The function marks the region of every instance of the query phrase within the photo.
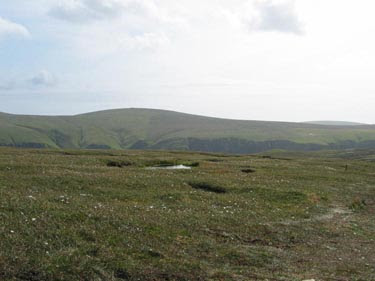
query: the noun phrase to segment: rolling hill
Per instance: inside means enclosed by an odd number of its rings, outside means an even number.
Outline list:
[[[169,111],[148,109],[137,109],[131,108],[102,111],[72,116],[38,116],[16,115],[0,113],[0,146],[35,148],[129,149],[149,149],[186,150],[245,154],[254,153],[277,149],[300,151],[310,151],[328,149],[375,148],[375,125],[343,126],[332,126],[302,123],[270,122],[221,119],[187,114]]]

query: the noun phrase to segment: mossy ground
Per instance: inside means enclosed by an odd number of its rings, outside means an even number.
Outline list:
[[[0,149],[0,280],[234,280],[375,280],[375,162],[348,159],[313,157],[307,155],[276,159],[258,156],[232,156],[201,153],[125,151],[77,151]],[[200,163],[190,170],[151,170],[144,168],[151,163],[168,163]],[[221,187],[226,193],[216,193],[190,187],[192,182]],[[121,168],[107,166],[110,161],[118,163],[132,163]],[[253,169],[255,173],[243,173],[243,169]]]

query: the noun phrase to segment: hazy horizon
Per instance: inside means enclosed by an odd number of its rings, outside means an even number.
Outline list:
[[[375,115],[373,109],[375,102],[373,76],[375,64],[373,31],[375,27],[375,20],[372,15],[375,3],[369,0],[350,1],[264,0],[203,1],[141,0],[67,0],[56,1],[38,0],[32,1],[12,0],[1,4],[0,12],[0,112],[39,115],[71,115],[118,108],[153,108],[221,118],[248,120],[297,122],[330,120],[375,124]]]

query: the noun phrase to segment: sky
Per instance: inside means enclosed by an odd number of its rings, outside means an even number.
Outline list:
[[[0,111],[14,114],[69,115],[106,109],[135,107],[165,109],[202,115],[237,119],[287,121],[338,120],[375,123],[375,33],[374,0],[179,0],[0,0]]]

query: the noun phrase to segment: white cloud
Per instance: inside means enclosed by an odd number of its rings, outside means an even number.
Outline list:
[[[273,32],[290,33],[294,34],[299,35],[303,34],[303,25],[298,16],[295,10],[295,0],[264,0],[255,2],[253,7],[255,12],[251,18],[247,21],[252,31],[269,32]]]
[[[80,37],[76,37],[73,42],[74,48],[79,51],[79,55],[94,59],[100,57],[115,54],[119,55],[131,52],[154,52],[170,44],[170,39],[164,32],[146,32],[138,34],[132,34],[134,35],[119,32],[117,28],[112,28],[110,32],[105,32],[106,29],[100,30],[89,30],[85,31],[85,41]],[[92,37],[88,35],[92,33]],[[120,60],[119,56],[116,60]]]
[[[57,80],[54,75],[49,72],[45,70],[42,70],[31,78],[29,81],[31,85],[37,87],[54,86],[57,82]]]
[[[75,25],[74,31],[70,26],[63,24],[59,25],[60,30],[57,36],[73,49],[78,50],[79,54],[93,58],[100,56],[107,55],[123,51],[150,51],[157,50],[169,44],[175,36],[188,27],[187,21],[185,19],[177,9],[171,11],[176,5],[167,5],[151,0],[65,0],[56,5],[52,5],[49,11],[49,16],[56,18]]]
[[[23,26],[19,24],[12,22],[1,17],[0,18],[0,40],[1,38],[1,37],[13,35],[24,37],[28,37],[30,36],[30,32]]]
[[[161,33],[160,34],[154,33],[146,33],[141,35],[130,37],[126,37],[121,40],[120,40],[119,44],[129,50],[151,50],[159,48],[164,46],[170,42],[168,37],[165,34]]]

